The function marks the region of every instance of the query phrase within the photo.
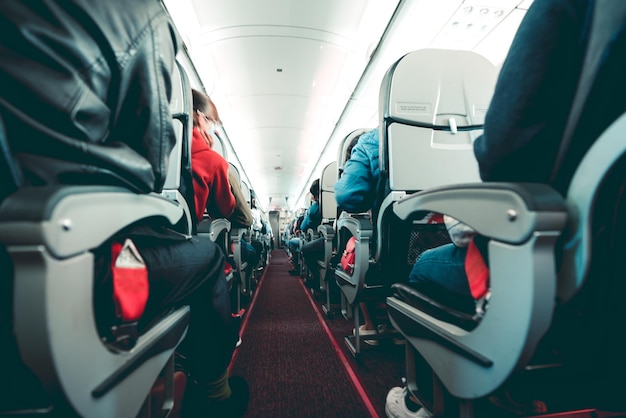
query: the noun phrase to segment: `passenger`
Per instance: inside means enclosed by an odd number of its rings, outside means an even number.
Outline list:
[[[317,242],[311,246],[311,249],[303,252],[304,258],[308,268],[314,275],[313,279],[318,281],[321,280],[319,273],[318,261],[321,261],[325,257],[324,242],[324,238],[322,237],[312,242]],[[357,136],[351,140],[351,142],[347,148],[343,161],[349,160],[352,150],[360,137]],[[337,260],[331,260],[332,265],[336,264]]]
[[[253,215],[251,209],[246,200],[238,180],[233,174],[229,172],[229,180],[231,185],[232,191],[236,201],[236,206],[232,216],[230,218],[232,228],[241,228],[246,229],[250,228],[253,222]],[[257,264],[261,253],[249,242],[243,237],[240,242],[241,248],[241,256],[243,261],[248,263],[247,273],[250,274],[252,270]]]
[[[216,106],[205,94],[193,89],[192,93],[193,99],[193,126],[192,149],[192,173],[194,189],[195,208],[198,221],[202,220],[205,212],[212,218],[230,218],[234,211],[236,204],[235,197],[232,192],[229,180],[229,164],[222,156],[212,149],[213,143],[212,132],[220,121]]]
[[[239,182],[229,170],[229,164],[222,156],[212,149],[213,143],[212,133],[217,125],[222,123],[216,106],[212,100],[202,92],[192,89],[193,105],[194,112],[193,117],[192,157],[192,174],[194,187],[195,209],[199,220],[201,220],[205,211],[212,218],[225,218],[230,220],[232,227],[248,228],[252,225],[253,215],[251,210],[247,203]],[[259,255],[249,242],[241,240],[242,260],[247,262],[250,271],[258,261]]]
[[[319,280],[319,273],[317,261],[322,259],[324,255],[324,237],[319,237],[304,244],[300,250],[302,257],[308,268],[308,270],[314,275],[313,280]],[[307,215],[303,221],[301,227],[303,231],[308,231],[308,229],[312,229],[316,231],[322,220],[321,211],[319,204],[319,178],[312,183],[310,190],[313,202],[307,212]]]
[[[258,207],[255,195],[252,195],[250,204],[253,217],[252,229],[254,233],[251,236],[251,244],[258,255],[257,260],[252,267],[255,267],[264,251],[263,243],[259,240],[259,236],[263,228],[263,216],[261,211]]]
[[[267,247],[268,246],[267,250],[270,252],[273,251],[274,247],[274,236],[272,228],[270,223],[268,220],[264,219],[263,221],[265,232],[268,238],[269,243],[268,241]]]
[[[474,149],[479,165],[481,177],[484,181],[517,181],[550,183],[552,171],[555,164],[558,150],[577,85],[583,60],[586,30],[592,8],[591,0],[535,0],[520,25],[498,78],[493,97],[485,119],[484,134],[475,141]],[[420,282],[443,283],[442,279],[456,283],[467,282],[463,257],[450,256],[452,243],[431,251],[427,259],[420,258],[414,267],[415,273],[425,261],[444,258],[446,262],[455,264],[458,277],[450,279],[450,268],[430,269],[430,278],[421,273]],[[408,395],[407,389],[395,387],[387,394],[386,411],[388,417],[429,417],[433,416]]]
[[[297,217],[293,224],[291,231],[291,237],[288,242],[287,246],[290,254],[290,261],[292,264],[292,270],[289,271],[290,274],[295,275],[299,274],[299,264],[298,256],[301,239],[300,237],[302,232],[301,229],[301,225],[304,219],[304,213]]]
[[[379,135],[377,127],[360,135],[351,151],[350,158],[345,162],[342,174],[335,186],[335,198],[340,209],[355,213],[372,211],[372,219],[376,220],[382,198],[378,196],[378,184],[380,179],[379,156]]]
[[[320,185],[319,178],[312,183],[309,189],[313,200],[310,207],[306,210],[298,227],[300,231],[300,235],[305,234],[309,228],[315,229],[322,221],[322,214],[321,214],[317,196],[319,195],[319,189]],[[300,238],[292,238],[289,242],[289,250],[291,251],[292,259],[298,260],[294,263],[293,268],[289,270],[289,274],[294,275],[300,274],[299,267],[301,261],[302,263],[302,254],[300,253],[304,247],[300,248],[300,241],[304,238],[298,237]]]
[[[120,185],[140,193],[161,192],[167,171],[168,157],[175,141],[169,105],[171,93],[171,73],[179,45],[175,30],[161,4],[152,0],[92,2],[87,0],[47,1],[34,2],[2,2],[0,8],[0,83],[3,87],[0,103],[0,113],[6,124],[6,133],[12,151],[23,170],[25,184],[34,185],[57,184],[107,184]],[[214,243],[207,239],[185,236],[159,225],[150,224],[130,228],[122,234],[133,239],[149,270],[150,294],[142,321],[146,322],[175,306],[190,305],[192,318],[187,335],[180,348],[189,361],[189,371],[195,382],[194,391],[198,395],[197,412],[206,415],[242,415],[247,408],[248,388],[244,379],[228,377],[228,367],[238,336],[231,313],[223,269],[224,257]]]
[[[258,207],[255,196],[251,196],[251,205],[253,216],[253,222],[252,229],[255,231],[261,231],[262,227],[262,217],[260,209]]]
[[[380,179],[379,156],[379,136],[378,129],[372,129],[355,138],[355,144],[351,150],[351,154],[345,163],[342,174],[334,187],[337,206],[342,210],[355,213],[370,211],[374,226],[382,200],[378,192],[378,187]],[[360,308],[363,315],[364,324],[359,327],[359,333],[363,336],[378,334],[379,328],[370,310],[374,308],[365,303],[360,303]],[[365,340],[365,342],[372,345],[378,345],[378,340]]]

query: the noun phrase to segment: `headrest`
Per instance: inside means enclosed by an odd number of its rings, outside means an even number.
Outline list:
[[[320,179],[317,179],[313,181],[309,190],[311,194],[317,198],[319,196],[320,184]]]
[[[172,85],[172,93],[170,103],[170,112],[173,116],[184,112],[184,105],[185,107],[184,99],[185,95],[183,90],[184,86],[183,77],[181,73],[178,62],[177,61],[173,67],[171,75]]]
[[[450,118],[454,117],[456,126],[460,128],[472,125],[482,125],[491,99],[497,74],[496,67],[485,58],[475,52],[432,49],[424,49],[411,52],[399,59],[387,72],[382,83],[380,95],[380,109],[384,118],[388,118],[409,124],[450,127]]]
[[[337,162],[330,162],[322,171],[320,185],[320,208],[323,219],[335,219],[337,215],[337,206],[334,191],[334,185],[338,179]]]

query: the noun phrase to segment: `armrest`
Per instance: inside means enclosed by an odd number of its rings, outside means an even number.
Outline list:
[[[248,228],[232,228],[230,231],[230,237],[232,245],[233,254],[233,258],[235,262],[235,266],[240,280],[243,287],[242,291],[247,292],[247,285],[246,274],[247,262],[244,262],[242,258],[241,246],[241,242],[244,236],[249,230]]]
[[[524,242],[536,232],[562,229],[567,215],[567,206],[560,194],[547,185],[532,183],[471,183],[437,188],[420,192],[394,203],[393,211],[400,219],[407,220],[419,212],[432,211],[449,215],[472,227],[480,234],[506,243],[517,244]]]
[[[331,224],[323,224],[319,225],[317,230],[319,234],[319,235],[323,236],[325,240],[331,240],[333,239],[335,234],[335,230]]]
[[[472,399],[486,395],[500,386],[516,367],[527,362],[532,355],[538,342],[550,325],[555,305],[557,281],[556,277],[555,244],[565,226],[568,214],[565,202],[559,194],[547,186],[536,184],[481,183],[450,186],[420,192],[394,204],[394,211],[401,219],[408,220],[427,210],[450,215],[471,226],[480,234],[489,238],[490,298],[486,313],[475,328],[469,330],[429,313],[393,296],[387,299],[390,319],[434,369],[448,390],[456,397]]]
[[[454,308],[440,303],[424,293],[402,283],[397,283],[392,286],[393,297],[402,301],[436,318],[457,326],[467,331],[471,331],[479,324],[481,317],[475,313],[477,308],[475,306],[467,306],[464,300],[454,304]]]
[[[22,188],[4,200],[0,206],[0,241],[14,245],[32,245],[43,244],[56,257],[68,257],[89,249],[97,248],[115,232],[136,221],[150,217],[164,217],[173,225],[183,216],[183,209],[169,200],[157,194],[135,194],[123,188],[100,186],[48,186]]]
[[[319,264],[321,268],[321,273],[322,273],[320,277],[324,278],[327,270],[330,268],[330,264],[333,254],[333,244],[335,237],[335,230],[332,225],[328,224],[323,224],[318,226],[319,235],[323,238],[324,242],[324,256],[323,260],[319,260]]]
[[[186,331],[189,318],[189,308],[184,306],[164,317],[138,339],[132,350],[119,352],[104,344],[98,332],[94,316],[93,300],[94,280],[94,256],[90,250],[98,247],[119,230],[139,220],[154,217],[165,217],[173,226],[184,213],[175,203],[155,194],[140,195],[115,187],[64,186],[22,188],[4,200],[0,206],[0,242],[6,245],[14,266],[13,320],[15,337],[22,360],[38,377],[59,414],[87,416],[123,415],[135,416],[151,387]]]
[[[205,219],[200,222],[198,226],[198,234],[206,234],[214,243],[220,235],[225,232],[229,232],[231,228],[231,224],[229,220],[224,218],[220,218],[216,219]]]
[[[344,212],[337,221],[337,230],[340,236],[341,229],[346,229],[349,235],[356,237],[355,260],[355,266],[352,276],[338,267],[335,271],[335,275],[339,286],[346,297],[347,301],[351,304],[355,303],[361,294],[365,284],[366,275],[369,268],[370,250],[370,241],[373,235],[373,227],[369,219],[360,216],[348,214]]]

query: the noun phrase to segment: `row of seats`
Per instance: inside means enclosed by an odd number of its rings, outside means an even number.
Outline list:
[[[326,296],[324,310],[331,312],[330,296],[331,286],[337,283],[341,289],[341,310],[345,317],[354,319],[355,333],[345,338],[354,355],[358,355],[363,338],[359,334],[359,302],[384,300],[394,279],[407,277],[414,262],[424,250],[449,242],[445,226],[421,221],[429,212],[425,211],[409,222],[403,221],[393,214],[394,205],[416,192],[425,189],[479,178],[477,164],[473,155],[472,142],[480,133],[495,82],[497,72],[493,65],[478,54],[463,51],[421,50],[407,54],[391,67],[383,81],[381,91],[381,114],[385,116],[380,127],[380,165],[383,187],[377,192],[384,198],[378,211],[378,219],[373,222],[368,214],[338,213],[333,187],[343,168],[347,147],[366,130],[358,129],[346,136],[339,147],[337,162],[330,163],[322,172],[320,186],[320,205],[323,221],[318,230],[325,243],[325,256],[319,261],[320,289]],[[355,263],[353,273],[331,265],[331,260],[337,260],[336,250],[342,251],[350,237],[356,237]]]
[[[623,271],[619,255],[623,231],[623,200],[626,117],[621,109],[602,108],[596,91],[620,80],[616,68],[623,29],[624,7],[597,2],[585,66],[560,153],[569,158],[570,139],[578,126],[597,122],[584,116],[598,113],[598,107],[615,116],[601,125],[602,136],[587,139],[588,149],[571,165],[571,185],[564,194],[545,184],[481,183],[472,145],[482,128],[498,71],[478,54],[458,51],[420,50],[405,55],[390,68],[382,82],[380,100],[380,163],[383,179],[391,192],[386,194],[374,223],[363,214],[338,213],[332,187],[342,171],[345,148],[362,130],[349,134],[340,146],[338,159],[321,171],[320,204],[324,219],[317,232],[324,238],[325,252],[319,263],[319,290],[325,295],[324,310],[332,311],[330,291],[336,284],[341,290],[341,310],[347,318],[353,317],[355,334],[345,338],[354,355],[358,355],[363,338],[359,334],[359,302],[374,300],[386,302],[390,323],[408,340],[406,370],[408,389],[436,415],[473,417],[473,403],[509,386],[532,385],[548,377],[553,385],[571,388],[572,382],[585,383],[585,375],[602,389],[585,386],[593,401],[615,398],[625,367],[617,354],[624,311],[615,307],[615,294],[623,295],[624,281],[619,278]],[[473,228],[487,240],[490,278],[488,294],[469,312],[448,305],[404,283],[415,260],[425,250],[450,241],[444,224],[424,222],[433,213],[450,215]],[[354,272],[348,273],[335,264],[349,237],[356,237]],[[371,240],[375,240],[375,253],[370,253]],[[440,394],[428,399],[423,393]]]

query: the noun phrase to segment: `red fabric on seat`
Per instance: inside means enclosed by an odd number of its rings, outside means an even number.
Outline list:
[[[113,276],[113,296],[116,308],[117,314],[122,320],[129,322],[136,321],[143,315],[149,294],[148,271],[144,263],[142,267],[123,267],[115,264],[123,248],[122,243],[113,243],[111,250],[112,252],[111,265]]]
[[[473,297],[477,300],[483,297],[488,292],[489,271],[487,266],[473,238],[472,238],[469,244],[465,264],[465,270],[467,275],[471,293]]]

